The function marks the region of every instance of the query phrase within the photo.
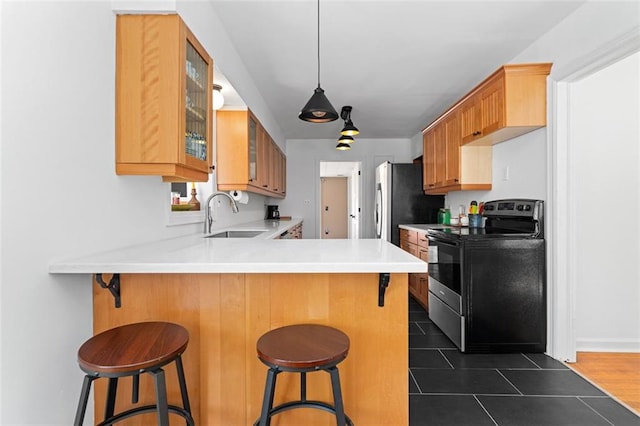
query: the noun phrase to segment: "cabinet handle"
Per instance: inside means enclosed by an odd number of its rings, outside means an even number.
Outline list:
[[[471,135],[476,136],[477,136],[481,134],[483,132],[479,131],[476,131]]]
[[[455,177],[454,182],[459,182],[459,180],[460,179],[456,178]]]
[[[436,184],[430,184],[427,186],[432,187],[436,186],[434,185]]]
[[[262,185],[262,187],[266,188],[269,186],[267,185]]]

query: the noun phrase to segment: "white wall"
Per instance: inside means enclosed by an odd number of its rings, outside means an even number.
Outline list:
[[[570,132],[574,169],[572,180],[575,193],[576,229],[581,230],[576,236],[576,317],[575,321],[576,345],[578,351],[640,351],[640,228],[638,218],[640,203],[640,53],[635,54],[570,86]],[[599,228],[604,232],[588,232]]]
[[[114,158],[115,17],[110,0],[86,2],[3,2],[0,29],[2,36],[2,106],[0,188],[2,208],[0,236],[1,256],[0,306],[2,326],[0,384],[2,391],[0,425],[68,425],[72,423],[82,379],[76,360],[78,346],[92,334],[92,284],[88,275],[48,275],[48,264],[53,261],[146,241],[201,231],[202,224],[166,227],[169,186],[158,177],[116,176]],[[213,28],[205,24],[216,21],[210,6],[204,2],[179,2],[207,50],[229,59],[230,68],[239,70],[233,84],[239,87],[251,87],[223,36],[214,46]],[[249,205],[240,205],[241,214],[234,216],[224,204],[218,210],[218,225],[262,218],[264,197],[253,197]],[[260,101],[248,90],[241,95],[251,106],[254,102],[261,111]],[[269,132],[279,132],[271,122]],[[268,113],[259,118],[269,123]]]
[[[375,167],[382,159],[400,163],[412,161],[411,144],[410,139],[357,139],[349,151],[335,151],[336,139],[328,140],[287,140],[287,198],[278,202],[281,215],[290,215],[304,218],[303,238],[319,238],[319,162],[324,161],[360,161],[362,165],[362,189],[361,238],[373,238],[375,234],[373,220]]]
[[[485,201],[516,197],[520,198],[545,199],[546,195],[546,129],[542,128],[534,131],[517,138],[494,145],[492,152],[492,191],[457,191],[447,194],[445,203],[450,206],[452,213],[457,213],[458,205],[462,204],[468,207],[470,200]]]

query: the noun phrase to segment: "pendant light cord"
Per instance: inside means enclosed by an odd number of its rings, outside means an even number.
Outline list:
[[[320,0],[317,0],[317,55],[318,77],[318,88],[320,88],[321,87],[320,82],[320,5],[319,7]]]

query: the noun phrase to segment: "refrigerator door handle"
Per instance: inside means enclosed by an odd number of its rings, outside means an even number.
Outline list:
[[[383,205],[381,183],[378,183],[376,193],[375,210],[374,215],[375,213],[376,238],[382,238],[382,216],[383,212],[382,208]]]

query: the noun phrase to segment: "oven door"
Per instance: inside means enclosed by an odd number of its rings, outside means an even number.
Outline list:
[[[438,238],[438,236],[428,235],[428,257],[429,265],[428,272],[430,279],[436,281],[439,285],[444,287],[456,295],[461,296],[461,241]],[[436,293],[439,297],[442,295]]]
[[[452,341],[461,351],[465,352],[465,326],[462,303],[461,290],[461,242],[457,240],[446,240],[435,237],[429,233],[428,237],[429,283],[429,317]]]

